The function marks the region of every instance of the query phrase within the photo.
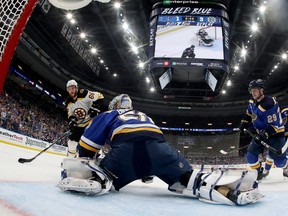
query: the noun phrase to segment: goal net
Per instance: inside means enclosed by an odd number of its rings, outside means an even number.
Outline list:
[[[7,74],[10,62],[16,47],[22,32],[32,12],[38,1],[39,0],[1,0],[0,3],[0,76],[0,94],[1,94],[6,76]]]

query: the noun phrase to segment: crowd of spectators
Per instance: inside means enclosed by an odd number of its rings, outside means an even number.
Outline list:
[[[22,85],[10,80],[6,80],[6,85],[0,97],[0,127],[31,137],[49,142],[52,142],[56,140],[68,129],[67,127],[66,112],[63,106],[59,106],[55,104],[48,103],[47,99],[44,98],[45,94],[34,94],[30,92]],[[219,158],[219,150],[214,149],[218,154],[210,155],[206,157],[200,156],[192,157],[188,154],[191,150],[195,152],[198,148],[206,149],[206,143],[211,144],[215,141],[214,146],[222,145],[222,149],[225,142],[231,143],[231,140],[235,140],[235,134],[214,134],[197,136],[189,132],[175,132],[163,131],[166,139],[171,144],[188,158],[191,164],[208,164],[212,165],[217,164],[234,164],[245,163],[245,157],[241,157],[233,155]],[[57,144],[67,145],[67,139],[63,139]],[[183,146],[188,144],[190,148],[186,150],[186,155]],[[231,137],[229,142],[229,137]]]
[[[58,139],[67,129],[65,119],[65,112],[56,107],[49,104],[48,102],[38,101],[42,97],[25,93],[25,89],[22,89],[22,87],[12,81],[6,81],[5,88],[0,96],[0,113],[1,111],[0,127],[31,137],[49,142],[52,142]],[[66,145],[67,141],[64,139],[57,143],[59,144]],[[41,103],[42,107],[40,105]]]

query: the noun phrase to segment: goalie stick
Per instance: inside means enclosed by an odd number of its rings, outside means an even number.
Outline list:
[[[27,163],[31,162],[39,156],[50,148],[54,145],[56,144],[65,137],[69,135],[71,132],[71,130],[66,131],[61,137],[60,137],[55,141],[47,147],[38,153],[38,154],[31,158],[30,159],[20,158],[18,160],[19,163]],[[76,125],[77,126],[81,124],[86,120],[91,117],[89,116],[87,116],[87,118],[82,119],[81,122]]]

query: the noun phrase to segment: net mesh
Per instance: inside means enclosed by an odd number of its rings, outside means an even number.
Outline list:
[[[27,4],[29,0],[7,0],[3,1],[0,1],[0,60],[1,62],[9,39],[16,24],[23,11],[24,8]]]

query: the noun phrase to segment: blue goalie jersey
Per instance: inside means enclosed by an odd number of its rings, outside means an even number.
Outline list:
[[[164,140],[163,133],[146,114],[135,110],[120,109],[118,110],[114,110],[103,113],[94,118],[90,125],[86,129],[79,143],[81,147],[85,148],[85,149],[90,151],[95,152],[102,148],[105,143],[109,144],[113,147],[113,144],[134,139],[140,137],[144,139],[149,138]]]
[[[284,134],[284,127],[278,103],[274,97],[265,96],[264,99],[259,102],[260,103],[253,101],[255,100],[250,100],[246,114],[251,117],[252,122],[255,129],[259,130],[258,131],[262,130],[266,130],[269,136],[282,135]]]

